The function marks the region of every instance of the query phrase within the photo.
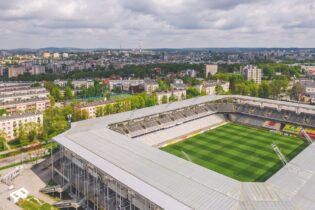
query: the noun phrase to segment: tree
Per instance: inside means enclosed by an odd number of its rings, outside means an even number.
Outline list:
[[[0,151],[2,151],[6,149],[6,145],[5,147],[6,141],[6,134],[4,132],[0,132]]]
[[[173,94],[169,97],[169,101],[171,102],[173,102],[177,101],[177,99]]]
[[[68,86],[65,88],[64,96],[64,100],[65,98],[67,100],[68,98],[68,100],[74,98],[73,97],[72,89]]]
[[[238,83],[240,84],[236,84],[234,92],[237,94],[244,95],[249,95],[250,93],[250,88],[244,83]]]
[[[258,96],[262,98],[268,98],[270,95],[270,86],[268,82],[263,81],[260,85],[258,91]]]
[[[232,93],[235,93],[236,87],[237,84],[245,82],[244,81],[244,77],[242,75],[238,74],[233,74],[229,75],[229,78],[230,88],[229,88]]]
[[[258,95],[259,90],[259,86],[254,82],[252,81],[248,81],[250,82],[246,82],[246,84],[248,87],[249,88],[250,96],[255,97],[259,96]]]
[[[160,91],[165,91],[170,89],[170,87],[169,83],[165,82],[167,81],[162,80],[158,80],[159,88]]]
[[[195,97],[200,96],[200,93],[197,88],[193,87],[189,87],[188,89],[187,87],[186,94],[187,94],[186,97],[187,99]]]
[[[49,95],[48,97],[50,101],[50,105],[53,106],[55,106],[56,101],[55,100],[53,96]]]
[[[50,92],[51,92],[54,86],[54,84],[53,83],[48,81],[49,82],[45,82],[44,85],[44,87]]]
[[[215,94],[219,95],[223,95],[225,92],[222,86],[220,85],[216,85],[215,90]]]
[[[162,98],[162,104],[166,104],[168,101],[168,99],[166,95],[165,94]]]
[[[38,123],[32,122],[28,122],[30,123],[26,123],[20,126],[19,131],[19,136],[18,138],[20,142],[20,144],[24,146],[33,141],[42,133],[42,129],[40,125]]]
[[[278,79],[278,78],[273,80],[270,84],[271,95],[273,98],[277,98],[281,93],[281,92],[286,90],[287,87],[289,82],[287,78],[286,77],[282,78],[284,77]]]
[[[290,92],[290,95],[291,99],[298,101],[300,101],[305,94],[305,88],[300,82],[296,82],[293,86]]]
[[[70,113],[72,114],[70,109],[69,109],[66,111],[65,112],[63,108],[53,107],[49,107],[51,108],[46,109],[44,113],[44,132],[46,136],[53,136],[63,132],[64,131],[68,128],[69,128],[69,124],[68,123],[66,114]]]
[[[97,107],[96,110],[96,117],[104,116],[103,108],[101,107]]]
[[[51,91],[51,96],[56,100],[54,101],[58,101],[62,99],[60,89],[58,86],[54,86]]]
[[[6,114],[7,114],[7,113],[6,109],[0,109],[0,116],[2,116]]]

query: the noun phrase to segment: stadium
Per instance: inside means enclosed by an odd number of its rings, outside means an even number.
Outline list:
[[[60,146],[60,150],[52,156],[52,178],[59,185],[48,187],[42,191],[49,193],[67,191],[72,199],[56,203],[59,208],[73,207],[87,209],[230,209],[312,209],[315,205],[314,195],[315,191],[315,148],[311,141],[315,138],[315,106],[242,96],[214,96],[207,96],[116,114],[94,119],[73,123],[70,130],[54,138]]]

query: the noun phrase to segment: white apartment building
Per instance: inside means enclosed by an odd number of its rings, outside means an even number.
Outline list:
[[[306,76],[313,77],[315,77],[315,66],[308,66],[302,65],[301,67],[305,72]]]
[[[94,86],[94,81],[92,80],[74,80],[72,81],[71,82],[71,83],[74,89],[79,89],[83,87],[84,87],[88,88]]]
[[[46,89],[41,87],[34,87],[27,86],[29,87],[20,88],[22,89],[16,88],[2,90],[0,87],[0,97],[5,96],[12,96],[22,94],[29,94],[44,93],[42,92],[48,93]]]
[[[60,58],[60,54],[58,53],[53,53],[53,58],[57,59]]]
[[[62,87],[62,88],[66,86],[68,82],[66,81],[68,80],[54,80],[53,84],[54,82],[54,84],[60,86],[58,87]]]
[[[241,68],[241,72],[244,76],[246,80],[253,80],[255,83],[260,84],[261,82],[262,74],[262,70],[256,66],[250,65],[246,65],[245,67]]]
[[[169,98],[172,96],[174,96],[178,101],[180,100],[184,100],[186,97],[186,90],[173,90],[171,91],[166,91],[158,92],[156,93],[157,97],[157,100],[158,104],[162,104],[163,97],[166,97],[167,98],[167,102],[169,102]]]
[[[113,105],[115,102],[115,100],[108,100],[106,101],[98,101],[92,102],[81,104],[76,105],[75,108],[77,110],[81,112],[86,111],[88,114],[88,118],[95,118],[96,116],[97,107],[98,108],[102,107],[102,108],[110,104]]]
[[[124,80],[120,79],[122,80],[110,80],[109,82],[109,86],[110,90],[112,90],[116,87],[120,87],[125,91],[129,91],[130,86],[143,85],[144,85],[144,80],[135,80],[137,79],[131,80]]]
[[[305,89],[305,93],[308,94],[315,94],[315,81],[306,79],[303,80],[303,79],[299,80],[295,80],[294,82],[298,82],[302,84]]]
[[[4,116],[0,117],[0,132],[3,132],[6,136],[7,141],[10,141],[16,139],[18,136],[19,129],[23,124],[33,122],[39,124],[41,127],[43,124],[43,114],[41,113],[26,113],[22,114],[18,114],[9,116]]]
[[[4,102],[0,102],[0,109],[4,109],[9,113],[16,113],[33,111],[37,111],[42,112],[46,110],[50,105],[50,100],[47,98],[35,98],[37,99],[33,99],[18,101]]]
[[[94,86],[94,81],[92,80],[72,80],[71,82],[71,86],[72,85],[74,89],[79,89],[83,87],[87,87],[86,88]],[[54,80],[53,84],[60,86],[58,87],[64,88],[68,83],[68,81],[66,80]]]
[[[27,100],[42,98],[47,98],[49,94],[45,89],[41,90],[34,90],[30,89],[32,90],[18,92],[14,91],[12,92],[14,93],[6,92],[0,92],[0,102],[4,103],[7,102],[15,102]]]
[[[144,82],[144,89],[147,93],[151,93],[156,91],[159,87],[158,81],[157,83],[155,80],[149,79],[145,79]]]
[[[68,58],[69,56],[69,54],[67,53],[63,53],[62,56],[64,58]]]
[[[171,84],[171,88],[175,90],[186,90],[187,86],[186,83],[185,85],[182,79],[174,79],[173,83]]]
[[[48,52],[44,52],[42,55],[43,58],[46,59],[50,58],[51,54]]]
[[[32,66],[32,68],[30,72],[32,75],[42,74],[45,73],[45,67],[40,65],[34,65],[36,66]]]
[[[205,76],[208,77],[210,75],[215,75],[217,73],[218,69],[218,65],[216,64],[205,64]]]
[[[207,81],[202,84],[201,89],[203,92],[204,90],[207,95],[215,95],[216,93],[215,89],[218,85],[222,87],[225,92],[229,91],[229,84],[230,86],[229,82],[222,81],[216,80],[218,81],[212,80],[208,81]]]

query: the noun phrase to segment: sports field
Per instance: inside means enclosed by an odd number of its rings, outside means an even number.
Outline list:
[[[187,139],[187,140],[162,148],[161,149],[179,157],[190,160],[195,163],[202,166],[243,182],[260,182],[266,180],[282,167],[282,164],[271,145],[272,143],[276,143],[279,148],[288,160],[292,159],[308,145],[308,143],[298,138],[284,136],[266,131],[242,125],[229,123],[225,125]]]

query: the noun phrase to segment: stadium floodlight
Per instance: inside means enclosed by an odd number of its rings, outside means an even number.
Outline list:
[[[287,160],[280,150],[276,144],[277,143],[272,143],[272,148],[273,148],[275,152],[278,156],[282,163],[284,165],[288,164],[288,161]]]
[[[304,128],[301,126],[301,134],[304,135],[304,136],[311,145],[313,142],[312,138],[308,135]]]

